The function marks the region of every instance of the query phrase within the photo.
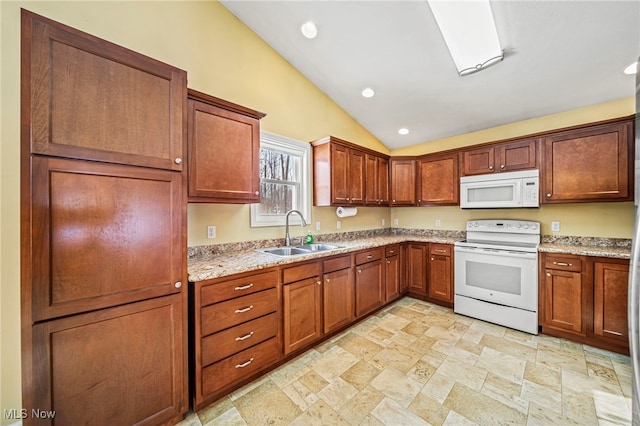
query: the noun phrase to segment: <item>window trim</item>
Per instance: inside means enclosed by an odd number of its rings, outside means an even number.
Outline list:
[[[260,149],[271,149],[299,156],[301,160],[300,163],[300,205],[299,209],[302,213],[307,224],[311,224],[311,177],[310,162],[311,148],[310,144],[265,131],[261,131],[260,142]],[[258,212],[259,203],[251,204],[250,227],[266,227],[285,226],[285,216],[274,216],[260,215]],[[298,215],[290,215],[290,225],[302,225]]]

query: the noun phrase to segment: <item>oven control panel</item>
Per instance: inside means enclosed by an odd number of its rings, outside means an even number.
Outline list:
[[[473,220],[467,222],[466,230],[470,231],[491,232],[508,233],[535,234],[540,234],[540,223],[531,221],[509,220]]]

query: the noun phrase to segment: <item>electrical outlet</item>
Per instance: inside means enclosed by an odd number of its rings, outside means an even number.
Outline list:
[[[217,226],[211,225],[207,227],[207,237],[208,239],[212,239],[216,238],[216,227]]]
[[[384,227],[386,222],[384,218],[381,220],[381,226],[382,226]]]
[[[393,224],[394,226],[398,226],[399,224],[399,219],[395,218],[394,220],[393,218]]]
[[[341,228],[341,221],[337,221],[336,224],[336,229],[340,230]]]
[[[435,225],[436,227],[440,227],[441,225],[441,221],[440,219],[436,219],[435,221]]]
[[[560,222],[558,221],[556,221],[551,223],[551,230],[555,232],[561,231],[560,230]]]
[[[321,229],[321,223],[322,222],[318,221],[315,223],[315,227],[316,231],[320,231]]]

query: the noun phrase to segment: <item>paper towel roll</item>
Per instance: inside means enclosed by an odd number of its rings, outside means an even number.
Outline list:
[[[357,208],[355,207],[338,207],[336,211],[337,216],[342,218],[345,217],[355,216],[357,213]]]

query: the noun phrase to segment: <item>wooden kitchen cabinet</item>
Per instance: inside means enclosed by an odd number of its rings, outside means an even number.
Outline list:
[[[344,255],[323,261],[323,281],[322,285],[323,313],[323,330],[324,334],[328,334],[334,331],[349,325],[354,319],[354,300],[355,286],[351,259],[351,255]]]
[[[385,301],[385,294],[383,268],[382,260],[384,256],[384,248],[377,248],[358,253],[355,256],[356,271],[355,276],[355,317],[359,318],[383,305]]]
[[[394,244],[385,247],[384,271],[385,291],[385,302],[388,303],[400,297],[401,292],[400,285],[400,271],[401,267],[400,256],[400,244]]]
[[[429,271],[428,294],[429,298],[444,302],[453,306],[454,288],[452,261],[452,244],[429,243],[429,248],[430,252],[429,259]]]
[[[579,256],[567,255],[543,254],[542,259],[543,268],[539,299],[540,321],[544,331],[548,328],[579,335],[586,336],[587,327],[588,287],[582,273],[583,258]]]
[[[427,273],[427,265],[428,243],[419,243],[416,242],[407,244],[407,274],[408,290],[410,294],[416,294],[422,296],[427,296],[427,282],[428,278]]]
[[[544,138],[544,158],[541,176],[541,203],[550,203],[613,201],[627,201],[633,198],[633,122],[628,118],[623,121],[591,126],[554,134]]]
[[[56,411],[55,424],[174,424],[188,411],[186,225],[186,198],[182,176],[186,114],[186,72],[66,26],[23,10],[21,34],[21,171],[21,254],[22,406],[31,413],[32,409]],[[54,420],[39,420],[29,416],[23,424],[52,424]]]
[[[365,201],[365,182],[366,154],[364,150],[349,142],[331,136],[327,138],[312,142],[314,167],[314,206],[331,206],[364,205]]]
[[[629,260],[619,260],[598,258],[593,263],[594,296],[593,301],[593,333],[597,336],[627,345],[628,341],[628,319],[627,308],[628,298]]]
[[[318,260],[313,262],[304,263],[282,269],[283,295],[283,325],[284,351],[285,355],[307,346],[323,336],[322,313],[322,295],[321,264]]]
[[[25,128],[29,153],[83,160],[91,160],[181,171],[183,167],[184,120],[186,116],[186,72],[166,64],[24,10],[22,16],[23,44],[24,59],[22,64],[23,88],[23,121],[31,124]]]
[[[188,114],[188,196],[190,202],[245,203],[258,203],[260,199],[260,119],[266,115],[251,109],[189,89]]]
[[[431,155],[423,157],[417,160],[417,205],[455,205],[459,204],[459,162],[457,153],[451,153],[439,155]]]
[[[196,410],[204,407],[221,396],[264,371],[281,359],[282,355],[281,324],[281,304],[280,287],[277,268],[271,268],[257,272],[243,273],[231,276],[192,283],[191,291],[193,324],[192,330],[193,350],[191,357],[193,372],[192,391]]]
[[[495,144],[483,146],[473,149],[466,150],[462,152],[462,174],[465,176],[531,169],[538,168],[538,151],[539,139],[526,139],[515,141]]]
[[[389,158],[371,154],[366,154],[366,166],[365,181],[366,185],[365,192],[365,204],[372,206],[389,206]]]
[[[416,204],[416,161],[412,159],[391,158],[390,164],[391,172],[391,206],[412,206]]]

